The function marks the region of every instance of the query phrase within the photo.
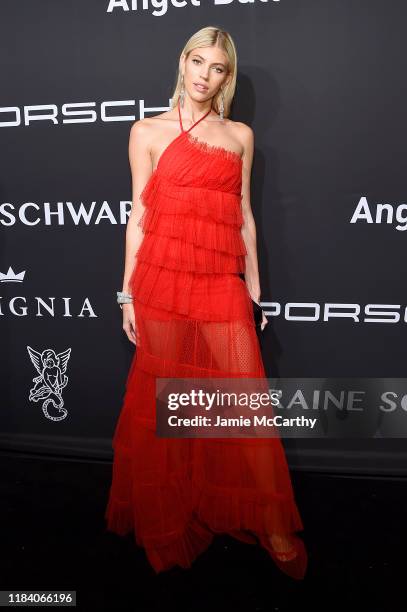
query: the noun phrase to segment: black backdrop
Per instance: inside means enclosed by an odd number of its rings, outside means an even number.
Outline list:
[[[2,1],[0,9],[1,64],[0,119],[1,156],[0,201],[1,447],[79,456],[109,457],[111,437],[121,406],[125,382],[134,349],[122,331],[121,311],[115,301],[115,291],[121,289],[124,260],[125,226],[132,199],[127,147],[130,127],[135,120],[168,109],[181,48],[192,33],[209,24],[229,29],[238,48],[238,83],[232,118],[250,124],[255,131],[256,147],[252,179],[252,205],[257,225],[263,306],[271,320],[261,343],[268,376],[331,377],[401,377],[405,376],[406,294],[403,271],[407,217],[405,199],[406,153],[406,97],[404,32],[407,10],[403,2],[337,0],[221,1],[150,2],[138,3],[102,0],[66,0]],[[302,469],[392,473],[405,471],[404,440],[296,440],[286,440],[290,466]],[[35,402],[28,397],[37,373],[27,350],[69,352],[63,412],[48,407],[50,418],[41,410],[45,399]],[[327,317],[323,317],[326,304],[350,305],[356,316]],[[375,304],[397,315],[366,316],[368,304]],[[380,205],[387,207],[380,219]]]

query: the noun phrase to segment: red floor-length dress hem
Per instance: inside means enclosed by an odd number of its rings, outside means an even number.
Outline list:
[[[188,130],[183,129],[180,111],[180,133],[166,148],[141,195],[145,210],[140,222],[144,235],[129,283],[140,337],[127,378],[123,404],[113,438],[114,456],[112,482],[105,514],[107,529],[120,535],[134,532],[136,543],[144,548],[151,565],[157,573],[177,565],[186,568],[208,547],[216,533],[226,533],[246,543],[259,543],[274,555],[266,534],[278,534],[287,538],[297,554],[291,562],[274,559],[280,568],[295,578],[303,578],[306,562],[305,546],[295,533],[304,529],[295,500],[284,450],[280,438],[160,438],[155,435],[155,384],[157,377],[212,377],[265,378],[265,372],[253,318],[250,296],[240,273],[244,272],[246,249],[241,232],[243,220],[241,207],[242,159],[237,153],[205,142],[189,133],[209,111]]]

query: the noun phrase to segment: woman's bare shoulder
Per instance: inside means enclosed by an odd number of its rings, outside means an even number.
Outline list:
[[[168,126],[168,128],[173,129],[176,121],[179,121],[175,116],[173,111],[169,110],[154,116],[145,117],[134,122],[131,127],[130,132],[130,137],[150,142],[157,132],[162,133],[163,127]]]
[[[254,133],[252,128],[248,125],[243,122],[235,121],[228,119],[227,121],[230,128],[235,134],[239,139],[239,137],[246,140],[254,137]]]
[[[173,110],[170,110],[153,116],[145,117],[134,122],[131,127],[131,131],[136,131],[141,133],[154,129],[158,126],[163,127],[163,125],[175,122],[177,118]]]
[[[233,121],[228,119],[228,126],[233,136],[241,145],[243,149],[244,154],[246,154],[253,151],[254,145],[254,132],[252,128],[248,125],[242,122],[238,121]]]

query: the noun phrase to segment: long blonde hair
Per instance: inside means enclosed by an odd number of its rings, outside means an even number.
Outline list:
[[[230,109],[236,88],[237,72],[237,54],[235,45],[229,33],[214,26],[207,26],[193,34],[187,42],[181,52],[178,65],[178,71],[174,90],[171,99],[171,108],[174,108],[178,102],[181,89],[181,82],[180,61],[183,54],[187,57],[192,50],[202,47],[216,46],[222,49],[226,54],[228,61],[228,71],[232,74],[228,84],[222,86],[224,98],[224,117],[228,117],[230,113]],[[219,92],[213,97],[212,103],[212,107],[218,114],[220,107],[221,91],[219,88]]]

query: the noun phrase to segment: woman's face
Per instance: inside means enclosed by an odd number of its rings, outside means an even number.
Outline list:
[[[226,82],[228,76],[227,61],[227,56],[219,47],[201,47],[191,51],[187,59],[183,56],[181,60],[181,71],[184,75],[184,85],[186,90],[192,99],[199,101],[204,101],[211,98],[218,93],[219,88]]]

